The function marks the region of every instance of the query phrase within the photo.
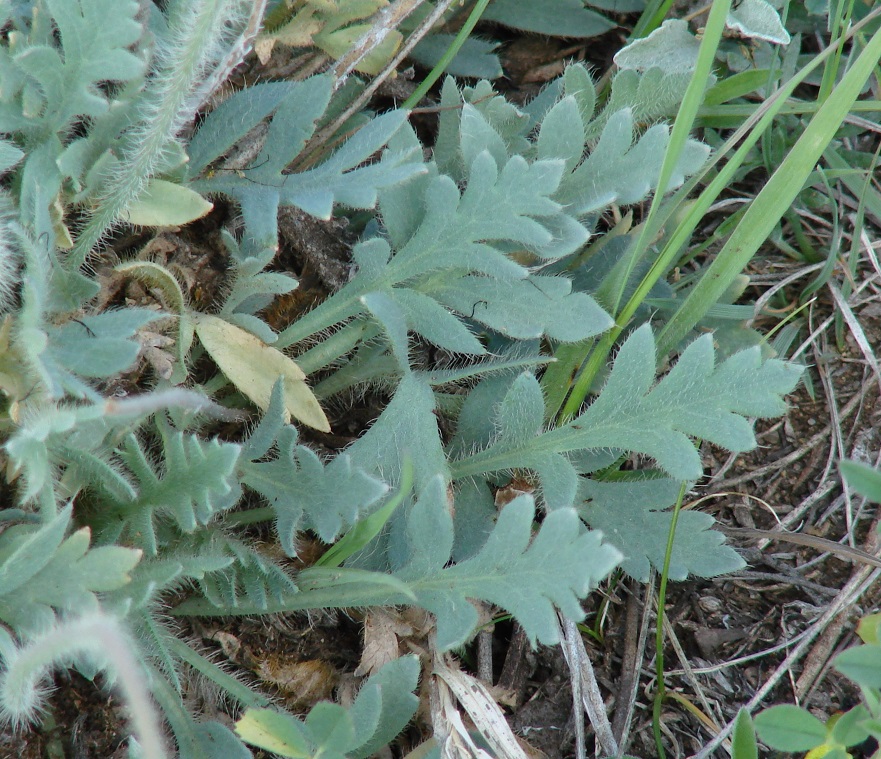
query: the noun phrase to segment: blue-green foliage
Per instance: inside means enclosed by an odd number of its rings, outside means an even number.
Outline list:
[[[799,371],[746,350],[716,364],[710,336],[694,341],[660,380],[651,324],[640,325],[621,346],[601,393],[573,419],[551,429],[537,374],[558,345],[601,336],[613,320],[580,284],[581,255],[608,205],[638,203],[655,190],[669,134],[661,123],[637,133],[635,123],[659,118],[680,93],[675,82],[656,99],[650,71],[613,85],[611,105],[596,114],[595,86],[584,67],[574,66],[531,104],[516,108],[482,82],[461,92],[450,79],[443,87],[438,137],[429,154],[401,111],[349,122],[362,127],[329,150],[311,139],[341,108],[328,78],[266,83],[235,93],[206,116],[188,143],[180,136],[192,123],[203,79],[240,30],[245,4],[231,0],[154,3],[49,0],[1,8],[9,28],[0,47],[0,170],[6,173],[0,220],[0,435],[6,528],[0,536],[0,646],[9,650],[56,623],[57,616],[102,610],[128,621],[184,756],[207,756],[215,738],[228,754],[248,755],[242,744],[214,723],[195,726],[180,703],[179,646],[160,614],[166,591],[188,588],[193,594],[176,613],[237,614],[382,604],[417,604],[434,613],[439,650],[462,644],[473,634],[478,618],[470,598],[510,611],[533,641],[557,642],[557,612],[580,619],[581,601],[619,562],[637,578],[662,561],[655,547],[666,542],[672,487],[702,475],[695,437],[741,452],[756,445],[748,418],[778,415]],[[176,313],[124,305],[106,280],[79,266],[154,176],[199,192],[223,197],[241,210],[244,233],[222,232],[231,267],[219,317],[280,349],[293,348],[322,401],[351,386],[379,384],[392,399],[368,430],[342,452],[319,448],[285,420],[282,383],[253,431],[211,422],[241,418],[182,386],[189,378],[194,318],[176,284],[165,305]],[[352,276],[338,291],[276,335],[262,317],[263,308],[298,285],[290,275],[269,269],[279,245],[277,211],[291,205],[320,218],[355,210],[373,212],[352,251]],[[416,662],[400,658],[369,680],[351,708],[320,705],[303,721],[281,718],[309,753],[365,758],[389,742],[415,711]],[[294,574],[247,527],[272,521],[283,553],[292,558],[305,530],[328,543],[394,508],[383,531],[339,568],[319,567]],[[719,574],[739,564],[703,515],[689,514],[687,536],[674,542],[673,577]],[[169,379],[152,378],[140,355],[146,329],[177,337],[177,364]],[[514,472],[536,481],[538,498],[521,497],[497,512],[492,493]],[[637,482],[619,481],[608,468],[627,455],[652,457],[662,472],[638,470]],[[697,171],[709,151],[690,140],[666,192]],[[75,239],[66,223],[77,204],[94,210]],[[152,285],[174,283],[171,274],[152,262],[139,272]],[[424,358],[426,342],[459,361],[437,367]],[[500,2],[501,8],[530,21],[528,3]],[[389,498],[412,465],[414,488]],[[236,143],[256,139],[256,153],[237,159]],[[32,713],[0,702],[4,714],[20,721]],[[560,3],[584,22],[589,12]],[[244,398],[226,394],[230,406],[241,408]]]
[[[289,557],[296,554],[295,544],[298,534],[307,529],[314,531],[325,542],[331,543],[350,527],[386,494],[388,487],[381,481],[352,466],[351,458],[343,453],[325,465],[309,447],[297,444],[298,434],[295,428],[283,423],[281,412],[282,405],[281,386],[277,383],[268,412],[243,448],[239,461],[240,482],[267,499],[275,512],[277,533],[282,547]],[[263,459],[274,444],[278,455],[267,461]]]
[[[240,204],[251,242],[257,249],[277,246],[277,213],[280,205],[294,205],[320,218],[329,218],[336,202],[355,208],[373,208],[378,190],[401,182],[425,170],[413,150],[387,151],[380,162],[361,166],[373,153],[382,148],[405,121],[404,113],[393,113],[374,119],[314,169],[290,174],[282,172],[299,155],[329,103],[332,82],[328,77],[316,76],[304,82],[285,82],[261,84],[235,94],[209,115],[193,139],[190,170],[195,177],[268,116],[273,116],[261,150],[239,173],[225,172],[193,181],[192,188],[207,193],[223,193],[236,199]]]
[[[89,529],[80,529],[66,536],[73,510],[68,506],[54,518],[41,525],[21,524],[10,526],[0,536],[0,588],[0,619],[24,637],[49,629],[59,613],[90,613],[99,609],[98,593],[114,590],[128,583],[128,573],[139,561],[141,552],[120,546],[107,546],[90,549]]]

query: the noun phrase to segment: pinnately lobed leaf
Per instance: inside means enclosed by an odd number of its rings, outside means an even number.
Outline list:
[[[617,550],[603,543],[600,533],[581,530],[577,515],[573,509],[561,509],[546,516],[537,534],[532,538],[534,504],[528,496],[518,497],[503,509],[488,539],[473,557],[446,568],[453,545],[453,522],[445,503],[447,494],[440,478],[436,478],[413,507],[407,528],[411,560],[395,574],[409,583],[421,605],[435,613],[437,620],[437,642],[442,651],[459,645],[473,632],[478,614],[467,598],[489,601],[512,613],[533,643],[555,644],[560,640],[554,608],[559,608],[567,617],[577,620],[584,616],[579,601],[617,565],[620,555]]]
[[[463,477],[482,472],[509,470],[524,466],[524,458],[537,455],[564,454],[593,449],[621,449],[652,456],[664,471],[679,480],[697,480],[703,473],[700,457],[691,438],[702,438],[733,451],[748,451],[756,444],[751,425],[745,417],[768,417],[781,414],[786,407],[782,397],[795,388],[803,368],[773,358],[763,362],[759,347],[743,350],[716,366],[711,335],[700,337],[687,347],[669,373],[656,383],[656,348],[649,324],[636,330],[622,345],[604,388],[583,413],[567,423],[516,445],[501,435],[486,449],[453,464],[454,476]]]

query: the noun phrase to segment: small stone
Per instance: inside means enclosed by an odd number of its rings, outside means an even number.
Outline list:
[[[722,607],[722,603],[720,599],[712,596],[703,596],[698,601],[699,606],[705,613],[715,613],[720,611]]]

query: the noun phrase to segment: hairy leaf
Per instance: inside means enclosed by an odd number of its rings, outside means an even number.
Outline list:
[[[56,620],[56,611],[84,613],[99,610],[97,593],[121,587],[129,581],[129,573],[140,560],[141,551],[110,545],[89,550],[90,534],[87,528],[80,529],[65,539],[61,539],[70,521],[72,507],[68,507],[42,526],[18,525],[7,528],[0,536],[0,573],[8,583],[0,586],[0,618],[23,635],[44,631]]]
[[[110,81],[126,81],[139,77],[145,70],[144,61],[127,49],[140,39],[143,29],[136,17],[141,7],[133,0],[47,0],[48,8],[57,26],[61,41],[61,52],[48,45],[33,45],[27,47],[15,56],[16,65],[39,85],[39,96],[42,101],[42,119],[50,131],[62,131],[75,116],[99,116],[109,109],[108,97],[97,85]],[[32,102],[25,111],[37,110]]]
[[[505,254],[510,247],[526,249],[538,257],[552,259],[570,254],[587,240],[587,231],[553,196],[558,191],[566,164],[558,158],[529,162],[518,155],[509,156],[507,143],[478,109],[466,103],[456,135],[466,165],[467,185],[461,193],[452,178],[431,172],[406,188],[387,190],[379,201],[391,243],[377,237],[358,244],[353,253],[360,275],[279,336],[279,344],[288,345],[366,309],[378,319],[389,333],[398,360],[404,369],[404,327],[449,350],[479,354],[485,350],[464,325],[455,324],[465,317],[520,339],[548,335],[563,340],[583,339],[608,329],[611,319],[585,294],[571,292],[571,283],[561,278],[528,278],[528,269]],[[445,314],[431,302],[436,300],[458,312],[458,317]],[[566,328],[554,327],[565,320]]]
[[[375,473],[392,486],[399,482],[404,459],[410,458],[414,467],[417,493],[436,475],[448,476],[448,466],[442,447],[436,419],[434,415],[435,401],[431,388],[423,381],[412,375],[407,375],[402,379],[392,400],[372,427],[347,450],[355,466],[371,473]]]
[[[208,566],[197,578],[198,585],[204,596],[217,606],[237,606],[240,601],[246,600],[251,607],[266,608],[270,599],[279,600],[297,591],[295,582],[278,564],[256,546],[230,537],[217,530],[199,532],[197,541],[187,542],[185,549],[197,557],[201,552],[209,562],[216,563],[222,561],[227,565],[213,569]],[[166,551],[171,558],[176,554],[172,551]]]
[[[619,549],[624,556],[620,567],[640,582],[648,581],[650,567],[659,572],[663,569],[672,515],[667,509],[677,500],[681,483],[668,479],[647,478],[642,480],[603,482],[585,479],[581,481],[579,512],[591,527],[602,531],[609,543]],[[724,544],[725,537],[711,529],[715,522],[713,516],[692,510],[682,510],[679,515],[668,575],[672,580],[684,580],[690,575],[711,577],[744,568],[745,563],[736,551]]]
[[[134,501],[119,506],[123,523],[131,539],[143,546],[150,555],[155,555],[158,549],[155,520],[160,516],[170,516],[181,531],[190,532],[207,523],[219,512],[231,508],[241,496],[234,470],[241,449],[238,445],[212,440],[204,441],[194,435],[186,434],[164,423],[159,425],[164,452],[164,468],[157,471],[136,437],[129,434],[120,453],[124,462],[136,477],[138,494]]]
[[[400,112],[380,116],[363,127],[328,158],[314,168],[291,174],[283,173],[314,131],[315,123],[326,109],[332,84],[328,77],[314,77],[303,82],[286,82],[284,87],[267,85],[243,91],[219,107],[208,119],[194,139],[196,155],[192,171],[202,169],[268,115],[275,112],[260,153],[247,165],[235,171],[219,173],[191,182],[192,188],[201,193],[225,193],[240,202],[248,234],[259,248],[277,248],[277,210],[280,205],[294,205],[315,216],[329,218],[335,203],[357,208],[370,208],[375,205],[379,189],[405,181],[425,170],[414,151],[387,151],[378,163],[363,165],[372,155],[382,148],[404,123],[406,115]]]
[[[487,539],[474,555],[450,566],[454,527],[443,479],[438,476],[428,483],[411,509],[405,527],[406,548],[393,564],[392,574],[348,568],[311,568],[299,576],[300,591],[278,603],[269,602],[265,611],[275,612],[324,607],[344,607],[356,604],[386,605],[417,604],[433,612],[437,619],[437,645],[442,651],[462,644],[473,634],[479,615],[469,599],[485,600],[511,612],[532,640],[550,644],[559,642],[559,630],[555,608],[574,620],[584,616],[579,602],[615,567],[622,556],[614,547],[603,543],[601,533],[585,531],[574,509],[559,509],[547,515],[533,538],[534,504],[530,496],[521,496],[505,506]],[[245,605],[217,607],[192,599],[178,606],[174,614],[218,615],[251,613],[255,609]]]
[[[589,156],[563,183],[559,197],[565,202],[572,204],[577,213],[584,214],[595,212],[612,203],[632,204],[641,200],[657,187],[661,165],[669,138],[669,129],[664,125],[656,125],[650,128],[633,143],[633,115],[631,109],[622,109],[609,118],[598,143]],[[682,184],[685,177],[697,171],[704,163],[709,153],[709,147],[690,139],[686,144],[666,192]]]
[[[491,446],[453,465],[453,475],[458,477],[519,468],[524,457],[606,448],[627,450],[652,456],[665,471],[678,480],[695,480],[702,475],[701,459],[689,436],[703,438],[733,451],[747,451],[756,445],[748,417],[766,417],[781,414],[786,408],[781,396],[793,390],[803,369],[772,358],[763,364],[759,347],[739,352],[716,367],[711,336],[707,335],[689,345],[669,373],[655,385],[656,356],[651,328],[647,325],[638,329],[621,347],[603,391],[583,413],[566,424],[521,442],[513,442],[500,435]]]
[[[354,467],[349,456],[339,455],[325,466],[309,448],[296,444],[297,436],[293,428],[287,427],[282,430],[278,440],[279,454],[276,460],[259,463],[251,462],[242,464],[242,483],[261,494],[272,506],[276,513],[276,526],[282,546],[289,556],[296,555],[295,537],[304,529],[312,529],[324,541],[330,543],[355,522],[386,493],[388,488],[379,480]]]
[[[263,419],[243,447],[238,466],[242,483],[264,497],[275,510],[277,530],[282,547],[289,556],[295,556],[297,534],[304,529],[312,529],[326,542],[330,543],[364,516],[388,490],[388,486],[380,480],[355,467],[347,454],[339,455],[325,465],[311,449],[297,443],[298,434],[295,428],[284,424],[282,415],[283,401],[280,384],[276,382],[269,408]],[[278,451],[277,457],[269,461],[262,460],[276,443]]]
[[[531,540],[534,509],[531,497],[521,496],[504,507],[492,532],[477,554],[447,568],[453,544],[453,522],[447,506],[445,487],[437,478],[425,491],[413,508],[407,529],[412,559],[395,574],[413,588],[419,603],[437,616],[437,643],[442,650],[462,644],[472,632],[478,620],[477,612],[467,599],[474,598],[491,602],[512,613],[532,641],[552,644],[560,641],[554,606],[571,619],[581,619],[583,615],[579,601],[614,568],[621,556],[615,549],[602,543],[600,533],[580,531],[578,518],[573,509],[561,509],[546,516],[535,537]]]
[[[71,320],[59,327],[50,327],[47,331],[49,341],[46,353],[46,365],[53,365],[59,376],[66,370],[83,377],[108,377],[128,368],[138,356],[139,345],[132,337],[139,328],[164,315],[144,308],[126,308]]]

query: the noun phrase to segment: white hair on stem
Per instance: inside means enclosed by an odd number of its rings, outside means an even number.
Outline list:
[[[123,138],[118,160],[109,172],[96,210],[82,231],[69,255],[68,265],[82,266],[93,249],[144,189],[152,176],[162,167],[170,146],[193,117],[204,98],[203,83],[212,80],[212,73],[218,65],[224,66],[231,43],[250,19],[251,3],[241,0],[187,0],[175,3],[169,14],[167,35],[158,41],[152,73],[139,109],[139,118]]]
[[[144,759],[167,759],[157,710],[151,698],[146,676],[139,663],[131,637],[116,618],[98,613],[65,622],[20,648],[4,647],[3,657],[6,668],[0,681],[0,715],[4,721],[19,724],[30,722],[40,713],[47,690],[43,681],[53,665],[84,655],[95,657],[110,673],[122,692],[130,713],[130,719]]]

